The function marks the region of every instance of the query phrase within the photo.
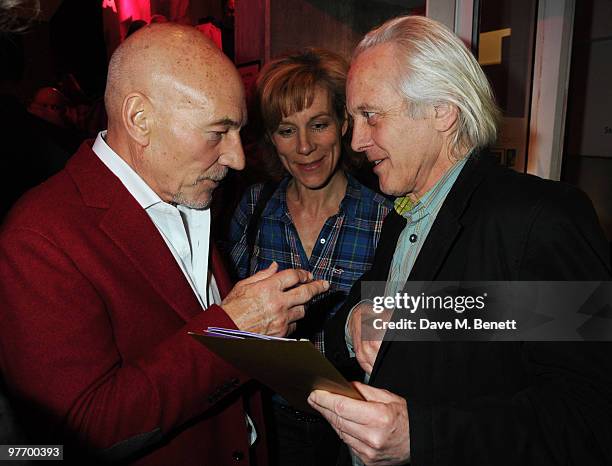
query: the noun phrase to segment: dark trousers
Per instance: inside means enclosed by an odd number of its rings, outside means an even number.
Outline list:
[[[321,417],[308,414],[297,411],[290,407],[272,401],[271,406],[272,415],[270,419],[270,441],[271,465],[282,466],[335,466],[337,460],[340,444],[340,440],[329,424]]]

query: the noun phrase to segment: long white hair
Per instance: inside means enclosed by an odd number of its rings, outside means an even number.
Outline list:
[[[453,156],[460,156],[459,151],[483,148],[495,142],[497,135],[497,127],[500,113],[495,103],[492,90],[486,76],[477,61],[461,40],[442,24],[432,19],[420,16],[405,16],[392,19],[367,34],[358,45],[353,55],[353,59],[367,49],[386,43],[392,43],[395,49],[399,73],[397,87],[406,99],[411,117],[416,118],[423,116],[427,107],[450,103],[458,109],[458,120],[450,143]]]

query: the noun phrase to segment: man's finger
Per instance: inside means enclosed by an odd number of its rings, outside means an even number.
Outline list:
[[[310,405],[320,413],[334,429],[339,436],[345,435],[349,435],[364,445],[370,446],[371,426],[373,420],[378,419],[380,413],[376,412],[372,414],[374,417],[367,419],[362,419],[358,421],[350,417],[340,414],[337,409],[330,409],[323,407],[315,402],[311,401],[312,393],[308,400]],[[379,407],[382,405],[372,405]]]
[[[352,383],[355,388],[367,401],[373,401],[377,402],[386,403],[397,402],[399,398],[398,396],[384,389],[374,387],[364,384],[360,382],[354,381]]]
[[[238,282],[245,285],[255,283],[266,279],[272,276],[277,272],[278,268],[278,263],[274,260],[267,268],[260,270],[254,274]]]
[[[342,432],[340,436],[344,443],[346,443],[353,451],[362,461],[366,458],[371,458],[376,456],[376,450],[366,443],[354,437],[348,433]]]
[[[353,340],[355,355],[356,353],[356,358],[361,368],[369,374],[371,374],[372,369],[378,353],[378,350],[369,343],[361,340]]]
[[[371,375],[373,369],[373,365],[370,363],[368,359],[363,357],[362,353],[356,352],[356,357],[357,361],[362,369],[369,375]]]
[[[341,417],[332,410],[317,404],[309,397],[308,401],[311,406],[321,414],[335,431],[340,438],[343,438],[343,435],[350,431],[354,435],[357,428],[363,429],[365,427],[348,420]]]
[[[375,344],[378,342],[362,342],[362,347],[363,357],[367,360],[369,364],[373,366],[377,358],[378,353],[381,345]]]
[[[313,407],[318,406],[332,412],[345,419],[353,422],[357,424],[365,425],[371,423],[372,419],[377,419],[379,416],[379,405],[375,403],[367,401],[357,400],[341,395],[335,394],[321,390],[315,390],[309,396],[308,401],[314,403]]]
[[[302,269],[286,269],[277,273],[274,278],[278,283],[278,288],[283,291],[293,287],[301,283],[307,283],[313,280],[313,275],[309,272]]]
[[[309,397],[307,400],[311,407],[320,413],[326,420],[334,429],[339,436],[340,433],[337,427],[337,421],[338,415],[331,410],[316,403]]]
[[[290,290],[285,293],[286,304],[291,307],[309,302],[315,296],[328,290],[329,288],[329,282],[325,280],[316,280],[311,282],[302,284]]]
[[[372,354],[375,358],[378,352],[378,348],[374,345],[370,341],[361,339],[363,340],[360,341],[359,348],[360,352],[364,354],[363,355],[368,357],[368,358],[372,356]]]
[[[305,317],[305,308],[303,305],[299,305],[291,308],[287,310],[288,314],[288,321],[292,323]]]

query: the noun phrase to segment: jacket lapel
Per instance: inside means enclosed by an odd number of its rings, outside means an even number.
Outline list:
[[[91,149],[91,143],[84,143],[72,159],[67,168],[87,205],[106,209],[99,226],[126,256],[126,257],[181,318],[188,321],[202,310],[192,289],[161,235],[147,214],[118,179],[98,158]]]
[[[215,279],[221,298],[224,299],[228,295],[232,288],[232,282],[224,265],[224,262],[218,250],[215,246],[213,241],[211,239],[210,254],[210,267]]]
[[[440,210],[422,247],[409,277],[409,281],[428,281],[435,280],[457,236],[462,228],[460,220],[474,191],[483,178],[483,172],[480,168],[482,163],[478,155],[470,157],[450,191]]]
[[[108,211],[101,222],[100,227],[115,243],[162,297],[186,322],[203,310],[174,257],[157,229],[147,214],[130,195],[129,199],[125,199],[115,203]]]
[[[379,280],[386,281],[395,251],[396,246],[400,235],[406,224],[406,219],[398,214],[393,208],[387,216],[383,224],[379,241],[376,250],[373,266],[377,268],[372,270],[373,275]]]
[[[461,226],[457,218],[448,210],[441,209],[438,215],[417,258],[409,277],[409,281],[425,281],[434,280],[448,253],[455,239],[461,230]]]

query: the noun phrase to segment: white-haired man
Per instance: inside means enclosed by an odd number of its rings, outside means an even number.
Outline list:
[[[512,172],[487,161],[477,153],[495,141],[497,112],[487,79],[473,56],[450,30],[428,18],[412,16],[393,19],[366,35],[355,51],[347,85],[348,110],[354,118],[353,149],[365,153],[374,166],[382,191],[397,197],[394,211],[385,220],[374,264],[360,282],[387,281],[385,295],[401,292],[407,281],[544,280],[610,280],[608,247],[588,197],[570,186]],[[589,343],[455,342],[361,341],[361,318],[368,306],[360,300],[360,283],[355,284],[347,303],[326,328],[326,353],[339,367],[350,361],[350,349],[353,345],[358,363],[369,376],[369,385],[355,383],[366,401],[359,401],[323,391],[313,391],[308,402],[325,416],[351,451],[353,464],[477,465],[490,464],[610,464],[612,434],[610,380],[609,346]]]

